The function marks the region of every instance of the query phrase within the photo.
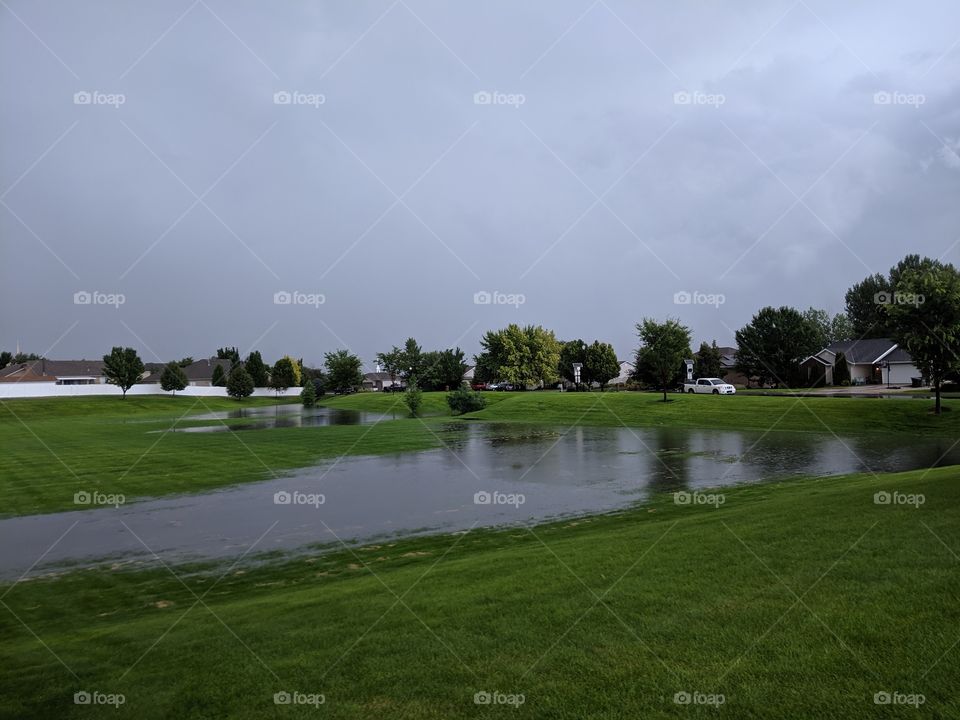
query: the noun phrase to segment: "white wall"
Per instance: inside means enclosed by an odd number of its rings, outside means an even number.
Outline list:
[[[59,385],[47,382],[9,382],[0,384],[0,399],[9,398],[85,396],[112,395],[118,396],[122,394],[118,387],[108,384],[74,385]],[[183,390],[175,393],[179,396],[198,397],[228,397],[224,387],[206,386],[189,386]],[[126,394],[130,395],[170,395],[161,389],[158,383],[134,385]],[[269,388],[255,388],[253,395],[257,397],[275,397],[275,391]],[[286,396],[299,393],[299,388],[292,388],[287,391]]]

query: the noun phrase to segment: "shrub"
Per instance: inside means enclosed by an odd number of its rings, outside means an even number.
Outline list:
[[[423,401],[422,392],[416,384],[411,384],[404,394],[404,402],[410,411],[411,415],[415,417],[418,413]]]
[[[454,414],[462,414],[482,410],[486,404],[485,398],[478,392],[472,391],[462,386],[461,388],[446,395],[446,399],[449,406]]]

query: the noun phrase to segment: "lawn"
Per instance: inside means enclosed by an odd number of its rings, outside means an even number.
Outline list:
[[[382,421],[374,425],[286,428],[245,432],[197,434],[162,432],[172,427],[221,422],[191,420],[191,415],[240,407],[230,399],[132,396],[123,401],[116,397],[0,400],[0,515],[18,515],[74,509],[73,496],[79,490],[124,494],[127,500],[198,491],[270,478],[287,471],[344,455],[382,454],[435,448],[456,437],[457,422],[451,422],[444,393],[424,393],[424,421],[408,418]],[[918,399],[869,399],[670,395],[671,402],[661,403],[657,394],[528,392],[522,393],[486,393],[488,407],[463,419],[552,425],[661,426],[755,430],[777,429],[841,434],[890,433],[960,437],[960,412],[947,412],[939,418],[928,413],[930,402]],[[406,414],[401,394],[363,393],[323,400],[329,407]],[[243,407],[270,405],[272,398],[245,400]]]
[[[0,716],[22,718],[113,716],[114,710],[73,705],[75,691],[124,695],[123,715],[140,718],[381,717],[422,718],[496,717],[609,718],[631,717],[842,718],[960,717],[960,556],[960,468],[946,468],[884,476],[855,476],[724,489],[722,506],[676,505],[665,495],[631,511],[541,526],[423,538],[259,565],[197,569],[81,572],[4,587],[0,621]],[[923,505],[878,505],[872,500],[878,490],[924,496]],[[874,695],[883,691],[925,702],[921,707],[874,705]],[[299,693],[324,705],[274,706],[277,692]],[[476,693],[495,693],[520,705],[477,706]],[[677,693],[724,705],[675,704]]]

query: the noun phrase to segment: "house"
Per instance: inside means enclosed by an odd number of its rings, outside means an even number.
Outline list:
[[[363,377],[362,387],[364,390],[377,391],[382,391],[385,386],[390,386],[393,382],[402,386],[405,385],[398,375],[391,379],[390,373],[382,372],[365,373]]]
[[[232,360],[223,358],[214,358],[198,360],[183,368],[183,370],[188,379],[189,386],[202,386],[207,387],[212,385],[212,381],[214,369],[218,366],[222,368],[225,378],[229,373],[233,366]]]
[[[103,360],[55,360],[41,359],[24,363],[12,364],[0,370],[0,382],[53,382],[59,385],[77,385],[100,384],[107,382],[103,372]]]
[[[750,386],[748,377],[736,369],[736,359],[737,347],[722,346],[718,348],[721,355],[720,365],[721,369],[720,377],[727,383],[735,386],[746,387]]]
[[[908,352],[892,340],[887,338],[834,342],[819,352],[804,359],[800,364],[802,381],[808,386],[827,385],[834,385],[834,370],[838,354],[843,353],[849,368],[850,380],[853,385],[869,384],[910,385],[913,379],[922,376]]]

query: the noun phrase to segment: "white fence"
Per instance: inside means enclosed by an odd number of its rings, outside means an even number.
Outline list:
[[[50,382],[0,382],[0,399],[40,397],[63,397],[74,396],[123,395],[118,387],[111,384],[61,385]],[[228,397],[224,387],[212,386],[189,386],[183,390],[177,391],[177,396],[210,397]],[[126,395],[168,395],[173,394],[163,391],[158,383],[138,384],[129,389]],[[277,392],[270,388],[255,388],[253,395],[257,397],[274,397]],[[288,394],[299,393],[299,388],[288,389]]]

